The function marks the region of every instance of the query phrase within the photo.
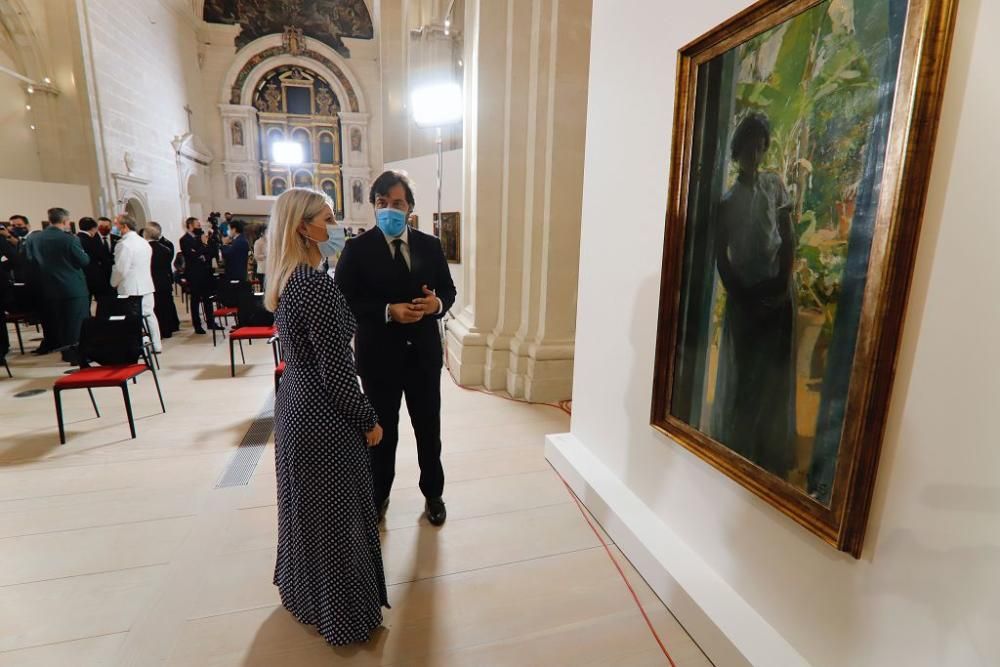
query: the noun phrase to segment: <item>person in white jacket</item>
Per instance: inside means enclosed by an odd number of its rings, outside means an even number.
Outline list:
[[[159,326],[154,309],[154,298],[155,288],[151,272],[152,252],[151,246],[136,232],[137,224],[133,218],[125,215],[119,215],[114,222],[122,235],[114,250],[114,262],[111,278],[111,286],[115,288],[119,296],[142,296],[142,315],[146,320],[154,351],[158,353],[162,351],[162,345]]]
[[[257,277],[260,282],[260,290],[265,290],[265,284],[267,268],[267,240],[266,236],[267,230],[267,225],[262,225],[258,232],[258,237],[253,246],[253,254],[256,264],[256,269]]]

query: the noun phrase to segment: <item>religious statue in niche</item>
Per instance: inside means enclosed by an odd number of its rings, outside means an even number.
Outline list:
[[[362,181],[358,180],[354,180],[352,184],[352,199],[354,204],[359,205],[363,205],[363,186]]]
[[[247,187],[247,183],[246,179],[242,176],[238,176],[235,181],[235,187],[237,198],[242,200],[248,198]]]
[[[356,127],[351,130],[350,138],[351,136],[351,149],[352,153],[362,153],[362,134],[359,128]]]
[[[232,145],[237,146],[244,146],[244,135],[242,122],[234,120],[231,126]]]
[[[330,90],[324,87],[318,87],[315,98],[316,108],[316,114],[326,116],[333,116],[338,111],[335,97],[333,95]]]
[[[263,94],[265,111],[275,113],[280,113],[282,109],[282,95],[278,85],[272,82],[267,85]]]
[[[303,29],[290,26],[285,26],[282,42],[286,52],[293,56],[300,56],[304,49]]]

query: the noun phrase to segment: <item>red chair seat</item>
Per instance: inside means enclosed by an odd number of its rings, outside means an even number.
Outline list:
[[[230,334],[231,340],[239,340],[269,338],[274,336],[276,332],[275,327],[258,327],[248,326],[234,329]]]
[[[214,317],[225,317],[236,316],[238,313],[238,308],[234,307],[221,307],[223,308],[218,308],[213,311]]]
[[[55,382],[55,388],[62,390],[68,389],[94,387],[116,387],[150,369],[144,364],[131,364],[116,366],[99,366],[81,369],[70,374],[62,377]]]

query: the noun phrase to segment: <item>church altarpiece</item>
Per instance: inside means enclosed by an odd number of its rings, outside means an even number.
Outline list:
[[[279,195],[290,187],[311,187],[325,192],[335,202],[337,218],[354,225],[366,225],[370,218],[363,195],[370,177],[369,115],[357,82],[337,55],[311,39],[303,38],[300,30],[289,27],[283,35],[271,35],[247,46],[234,64],[225,86],[226,103],[219,105],[223,127],[224,158],[222,162],[227,200],[266,200]],[[293,166],[274,161],[273,146],[278,141],[298,143],[302,147],[303,162]]]

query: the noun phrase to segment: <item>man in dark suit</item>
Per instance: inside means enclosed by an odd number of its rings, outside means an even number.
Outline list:
[[[81,325],[90,314],[90,295],[83,269],[89,265],[90,260],[76,236],[67,232],[69,213],[60,207],[48,210],[48,225],[45,230],[32,237],[27,249],[28,259],[36,270],[49,313],[50,331],[46,333],[47,341],[52,348],[61,349],[63,360],[72,363],[77,363],[78,359],[75,347],[78,343]]]
[[[404,174],[391,171],[383,173],[373,184],[368,198],[375,208],[377,226],[348,242],[336,268],[335,279],[359,322],[355,342],[358,370],[365,392],[376,411],[385,434],[380,446],[369,449],[372,458],[375,502],[381,517],[386,513],[394,474],[401,400],[404,394],[417,442],[421,490],[426,500],[427,519],[438,527],[447,519],[443,500],[444,474],[441,462],[440,417],[440,387],[443,356],[438,321],[453,304],[457,293],[439,241],[405,225],[415,203],[410,183]]]
[[[145,228],[145,236],[152,250],[151,265],[151,273],[154,285],[154,312],[160,329],[161,339],[171,338],[173,333],[179,329],[179,319],[173,297],[173,274],[172,263],[174,255],[173,243],[162,237],[162,228],[158,223],[150,221]]]
[[[207,326],[211,329],[221,329],[214,319],[213,308],[211,300],[214,278],[211,260],[217,255],[216,246],[206,238],[199,219],[190,216],[185,223],[187,234],[179,241],[185,262],[185,271],[184,276],[190,291],[190,306],[193,326],[196,334],[204,335],[206,332],[201,323],[201,313],[203,308]]]
[[[17,258],[17,249],[15,238],[6,224],[0,222],[0,359],[4,358],[9,351],[9,337],[5,311],[10,305],[11,289]]]
[[[248,275],[247,268],[250,249],[249,244],[243,233],[244,226],[242,221],[234,220],[229,223],[229,237],[224,237],[222,253],[225,264],[225,278],[227,282],[236,281],[243,283],[248,282]]]
[[[105,249],[111,258],[113,264],[114,252],[114,248],[118,241],[118,237],[114,234],[114,226],[111,220],[105,216],[98,218],[98,233],[96,237],[98,241]],[[110,280],[110,267],[108,270],[108,276]]]
[[[85,274],[90,295],[95,300],[100,296],[108,295],[113,291],[110,286],[110,277],[113,261],[113,257],[108,251],[98,237],[98,223],[93,218],[85,217],[80,219],[78,225],[79,231],[77,235],[84,250],[90,259],[90,263],[85,270]]]

